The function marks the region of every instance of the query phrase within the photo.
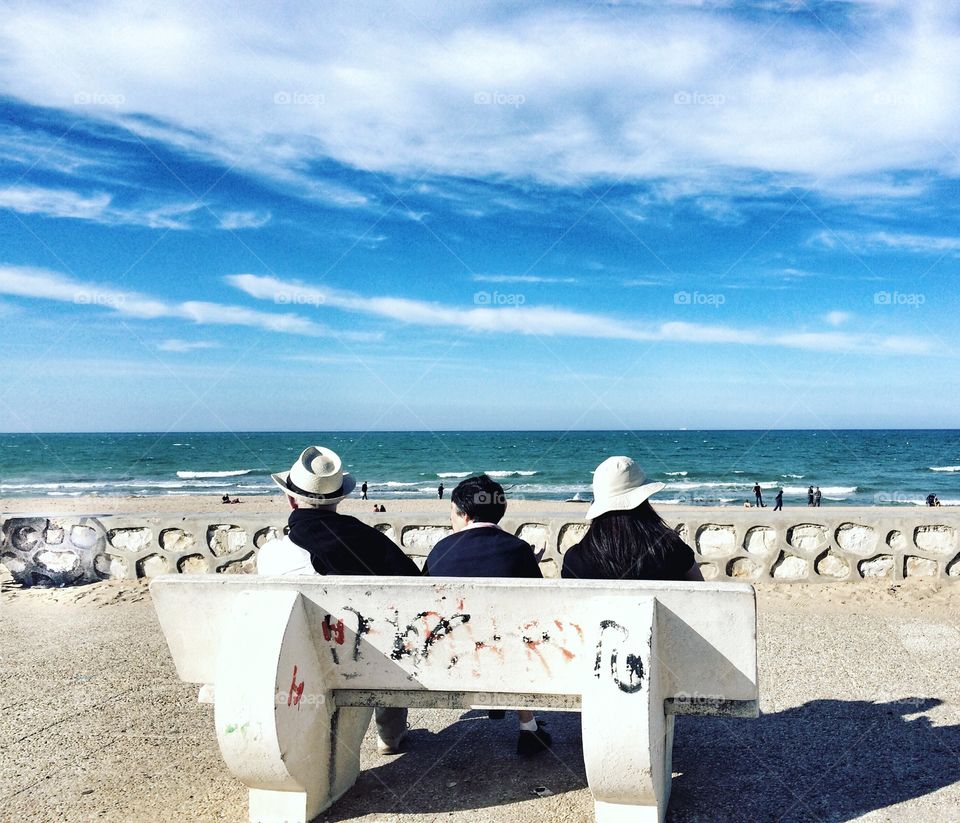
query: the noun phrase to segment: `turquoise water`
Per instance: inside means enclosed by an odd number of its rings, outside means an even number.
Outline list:
[[[759,481],[769,499],[782,484],[787,505],[805,504],[808,484],[821,486],[823,505],[922,505],[927,493],[936,493],[945,505],[960,505],[960,430],[869,431],[474,432],[78,434],[0,435],[0,493],[5,497],[34,496],[224,494],[244,496],[275,493],[268,473],[289,468],[304,447],[314,442],[335,449],[359,482],[368,481],[371,497],[434,497],[440,480],[450,490],[462,476],[485,471],[503,483],[510,496],[520,499],[564,500],[578,493],[589,499],[591,472],[602,459],[618,453],[634,457],[652,478],[668,484],[656,499],[662,504],[739,504],[752,497],[752,484]]]

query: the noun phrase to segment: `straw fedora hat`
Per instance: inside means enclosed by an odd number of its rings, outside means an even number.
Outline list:
[[[631,510],[665,487],[663,482],[647,482],[646,476],[642,468],[631,458],[624,456],[614,456],[603,461],[594,472],[593,485],[594,500],[586,514],[586,520],[592,520],[607,512]]]
[[[333,451],[320,446],[311,446],[304,450],[289,471],[270,475],[275,483],[288,495],[296,499],[314,504],[331,505],[343,500],[356,487],[356,481],[351,475],[342,471],[341,458]]]

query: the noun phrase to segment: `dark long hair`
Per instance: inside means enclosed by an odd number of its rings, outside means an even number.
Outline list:
[[[686,546],[677,532],[667,526],[647,500],[632,510],[608,512],[594,519],[580,546],[583,560],[591,567],[597,570],[604,579],[663,579],[665,569],[672,567],[667,558],[674,552]]]

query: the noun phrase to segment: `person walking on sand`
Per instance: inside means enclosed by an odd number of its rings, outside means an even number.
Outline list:
[[[821,507],[821,502],[822,494],[819,486],[817,486],[814,495],[814,507]]]
[[[784,491],[782,487],[778,489],[778,492],[775,498],[775,504],[774,511],[782,510],[783,506],[783,497]]]
[[[442,480],[439,485],[437,490],[438,492],[438,499],[443,499],[444,487]]]
[[[762,498],[762,491],[758,481],[753,488],[753,490],[756,500],[756,505],[759,507],[765,507]]]
[[[809,486],[807,496],[808,500],[807,505],[812,507],[814,504],[814,490],[813,485]]]
[[[368,498],[367,494],[368,490],[368,486],[366,481],[364,481],[361,486],[361,500],[367,500]]]
[[[438,541],[424,563],[423,575],[436,577],[479,577],[542,578],[537,556],[530,544],[502,529],[497,525],[505,514],[507,505],[503,487],[484,474],[465,479],[457,485],[451,494],[450,519],[454,533]],[[552,738],[530,710],[518,710],[520,730],[517,745],[517,753],[524,757],[541,753],[551,746]],[[503,711],[490,711],[490,718],[501,719]]]
[[[258,550],[257,574],[269,576],[318,574],[419,576],[419,568],[398,546],[383,533],[353,517],[337,513],[337,505],[354,490],[356,483],[352,476],[342,471],[342,461],[334,451],[320,446],[309,446],[288,471],[270,476],[285,494],[292,510],[288,520],[289,530],[285,536],[268,541]],[[382,755],[398,753],[407,732],[407,708],[376,708],[377,750]],[[337,731],[357,751],[370,720],[371,710],[367,708],[340,708]]]

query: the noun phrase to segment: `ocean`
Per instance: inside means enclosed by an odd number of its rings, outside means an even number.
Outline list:
[[[25,434],[0,434],[0,495],[6,498],[31,496],[228,494],[238,496],[276,494],[269,473],[288,469],[305,446],[315,443],[335,449],[359,483],[368,482],[370,498],[431,498],[441,481],[448,490],[468,475],[485,471],[504,485],[510,498],[563,500],[576,495],[589,499],[592,470],[609,455],[626,454],[637,460],[651,478],[667,483],[655,499],[660,504],[739,505],[754,498],[750,489],[758,481],[771,504],[776,489],[782,486],[786,505],[805,504],[808,485],[820,486],[823,505],[923,505],[926,494],[936,493],[944,505],[960,505],[960,430],[807,431],[388,432]]]

